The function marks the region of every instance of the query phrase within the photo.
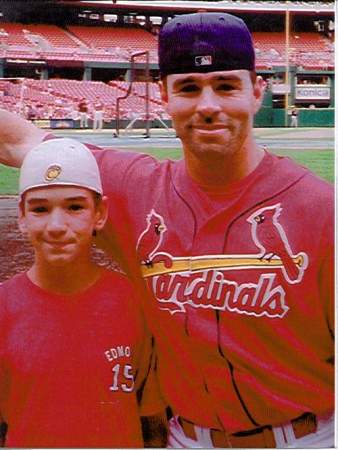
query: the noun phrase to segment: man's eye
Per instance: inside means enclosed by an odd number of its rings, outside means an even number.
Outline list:
[[[180,92],[188,93],[190,92],[194,92],[198,91],[198,86],[192,84],[190,85],[186,85],[180,88]]]
[[[230,91],[235,89],[235,87],[233,85],[225,83],[223,83],[217,86],[217,90],[226,91]]]

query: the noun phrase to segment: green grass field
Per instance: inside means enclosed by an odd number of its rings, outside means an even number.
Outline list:
[[[296,151],[297,150],[275,151],[275,153],[285,156],[289,156],[295,160],[300,164],[307,167],[321,177],[332,183],[334,182],[334,150],[310,150]],[[18,188],[18,181],[19,173],[18,169],[7,167],[0,164],[0,195],[12,195],[17,194]],[[153,147],[148,149],[148,153],[160,159],[170,158],[171,159],[177,159],[181,157],[182,153],[180,148],[157,148]],[[144,149],[133,148],[136,151],[144,151]]]
[[[309,150],[303,151],[289,150],[287,151],[276,151],[277,154],[291,157],[300,164],[307,167],[318,175],[331,183],[334,183],[334,152],[331,150]],[[17,194],[18,190],[18,185],[19,171],[10,167],[6,167],[0,164],[0,195],[10,195]],[[179,148],[150,148],[148,153],[160,159],[170,158],[171,159],[176,159],[180,158],[182,153]],[[134,148],[133,150],[140,151],[144,151],[144,149],[138,149]]]
[[[333,150],[317,150],[295,151],[277,151],[274,153],[284,156],[288,156],[293,159],[300,164],[308,168],[322,178],[330,182],[330,183],[334,183],[334,172],[335,156]]]
[[[0,164],[0,195],[7,195],[16,194],[18,190],[18,186],[19,170],[14,168],[8,167],[5,166]]]

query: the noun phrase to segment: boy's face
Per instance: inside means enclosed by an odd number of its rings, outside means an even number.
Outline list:
[[[44,264],[61,267],[70,264],[75,264],[89,261],[93,230],[101,230],[105,223],[107,214],[106,197],[97,202],[92,191],[85,188],[70,186],[52,186],[44,188],[35,188],[26,192],[20,205],[19,224],[21,231],[26,233],[35,250],[35,256],[37,264]]]

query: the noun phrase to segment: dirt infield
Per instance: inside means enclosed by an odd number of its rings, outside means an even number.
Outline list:
[[[12,276],[16,273],[23,271],[32,263],[32,252],[26,241],[24,239],[18,229],[17,222],[17,198],[0,198],[0,231],[1,235],[0,246],[0,282]]]

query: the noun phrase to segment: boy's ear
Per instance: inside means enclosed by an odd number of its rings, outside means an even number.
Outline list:
[[[96,213],[95,224],[94,228],[96,231],[100,231],[104,226],[107,220],[108,216],[108,200],[107,196],[103,196],[98,204],[97,203],[96,209]]]
[[[19,228],[22,233],[26,233],[27,231],[26,220],[24,212],[24,205],[22,200],[21,199],[19,204],[18,211],[18,224]]]

